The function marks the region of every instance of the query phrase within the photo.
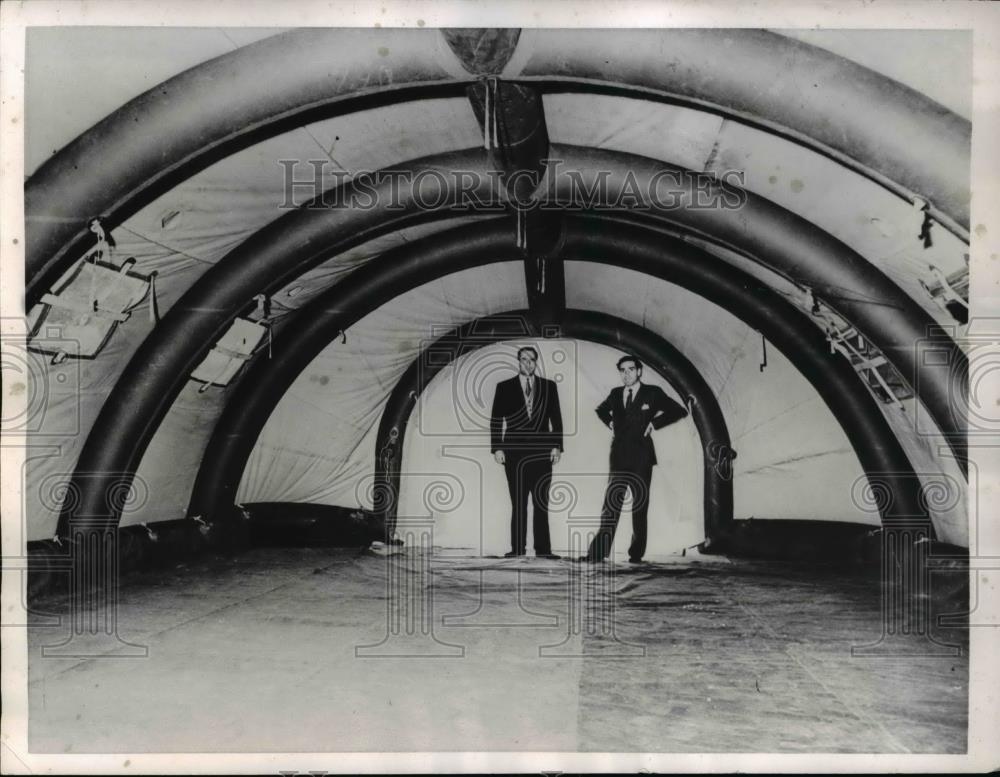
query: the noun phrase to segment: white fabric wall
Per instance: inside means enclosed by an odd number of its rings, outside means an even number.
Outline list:
[[[734,463],[735,518],[809,519],[813,518],[878,524],[878,518],[860,509],[851,498],[853,483],[864,474],[837,420],[808,383],[769,343],[767,349],[767,367],[761,372],[762,348],[760,335],[720,307],[680,287],[630,271],[599,265],[567,262],[567,305],[610,313],[646,327],[673,343],[697,368],[717,396],[728,425],[733,447],[739,454]]]
[[[118,327],[103,350],[92,360],[68,359],[53,367],[48,356],[28,352],[25,357],[32,370],[33,391],[45,399],[38,412],[33,413],[30,423],[30,445],[39,450],[29,453],[25,476],[25,511],[28,540],[48,539],[54,535],[62,501],[59,495],[74,472],[79,454],[105,400],[136,350],[152,328],[146,309],[146,303],[142,303],[128,321]],[[187,284],[191,283],[205,269],[196,263],[164,270],[179,276],[177,284],[158,284],[158,297],[161,313],[169,309]],[[132,514],[142,508],[137,501],[122,517],[140,520]],[[157,267],[156,261],[146,267]]]
[[[379,308],[347,331],[347,344],[337,339],[313,360],[273,411],[251,455],[238,492],[238,501],[294,501],[371,507],[370,477],[373,470],[375,437],[384,403],[401,375],[427,344],[451,329],[481,315],[523,308],[527,304],[523,281],[523,266],[515,261],[458,273],[424,285]]]
[[[735,492],[737,517],[844,520],[877,525],[879,519],[852,500],[863,473],[842,429],[812,388],[772,345],[768,347],[766,370],[760,371],[761,337],[722,309],[676,286],[599,264],[567,263],[567,299],[569,306],[596,309],[636,322],[665,337],[686,353],[718,395],[736,449]],[[309,366],[271,416],[254,451],[240,489],[240,501],[297,501],[369,506],[375,435],[383,402],[424,341],[476,316],[524,306],[521,266],[511,263],[488,268],[493,275],[485,282],[476,270],[425,285],[375,312],[349,331],[347,345],[335,342]],[[487,347],[444,370],[423,395],[407,432],[400,514],[435,517],[435,543],[492,553],[507,549],[509,506],[503,474],[490,456],[487,419],[494,383],[513,372],[515,343]],[[542,353],[542,372],[561,381],[567,452],[557,469],[552,528],[554,537],[566,537],[571,518],[597,517],[606,477],[608,434],[591,411],[617,381],[614,350],[572,341],[535,341]],[[650,553],[671,553],[702,540],[702,488],[700,442],[690,419],[657,434],[660,458],[652,504],[659,531]]]
[[[490,450],[489,417],[496,383],[516,374],[516,349],[523,344],[535,345],[540,355],[538,373],[557,382],[564,426],[564,454],[553,470],[549,525],[554,552],[563,553],[572,547],[571,533],[583,537],[596,529],[608,475],[610,434],[593,410],[620,381],[615,365],[623,352],[583,341],[524,339],[483,348],[458,360],[440,373],[422,395],[406,431],[399,515],[433,517],[433,542],[441,547],[464,548],[475,554],[498,555],[510,550],[510,501],[503,467],[496,463]],[[658,461],[651,484],[648,557],[676,553],[703,540],[703,484],[701,442],[691,417],[653,433]],[[615,541],[615,554],[625,555],[631,534],[631,512],[625,509]],[[642,380],[661,387],[678,402],[684,402],[656,373],[646,369]],[[528,548],[532,547],[533,532],[529,515]]]
[[[122,515],[121,525],[186,518],[195,477],[201,464],[205,448],[210,438],[216,422],[233,390],[232,386],[225,388],[212,386],[199,394],[200,383],[188,381],[150,442],[135,476],[145,497],[143,507]]]
[[[233,389],[214,386],[199,394],[200,383],[189,381],[156,432],[141,462],[137,475],[146,496],[142,509],[137,505],[130,513],[123,515],[122,524],[173,519],[186,515],[195,478],[216,421]],[[452,219],[433,224],[409,228],[368,242],[342,254],[302,275],[272,297],[272,318],[276,323],[274,348],[282,348],[281,319],[336,283],[347,274],[391,248],[464,222],[464,219]],[[366,360],[373,357],[363,354],[359,358]],[[362,341],[353,344],[359,348]],[[243,373],[237,373],[237,382]],[[362,328],[360,336],[366,336]]]

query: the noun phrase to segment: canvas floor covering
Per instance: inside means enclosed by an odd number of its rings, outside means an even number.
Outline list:
[[[29,739],[34,752],[496,751],[957,753],[965,751],[968,673],[967,646],[961,631],[916,635],[860,655],[850,648],[878,642],[884,633],[878,578],[814,566],[682,557],[636,567],[620,564],[586,566],[563,560],[474,558],[457,551],[378,557],[368,552],[337,549],[266,548],[227,558],[208,558],[131,579],[120,589],[116,637],[79,635],[47,657],[41,648],[67,641],[70,619],[36,616],[29,632]]]

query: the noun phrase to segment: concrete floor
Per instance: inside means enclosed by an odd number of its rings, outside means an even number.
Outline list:
[[[893,644],[892,655],[852,655],[851,648],[880,640],[881,600],[874,580],[821,568],[686,557],[638,567],[617,564],[595,567],[529,558],[504,560],[410,553],[388,558],[342,549],[257,549],[232,559],[208,559],[132,579],[120,590],[117,634],[134,648],[106,635],[76,636],[54,656],[41,656],[41,647],[66,641],[69,625],[44,626],[39,616],[30,631],[29,739],[32,752],[507,751],[957,753],[966,749],[968,665],[964,632],[933,634],[938,641],[959,643],[958,655],[918,636]]]

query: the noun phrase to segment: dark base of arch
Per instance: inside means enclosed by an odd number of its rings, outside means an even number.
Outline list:
[[[512,311],[481,318],[453,330],[429,345],[413,362],[397,383],[384,408],[376,440],[375,481],[375,512],[382,516],[388,536],[392,536],[397,514],[404,441],[407,423],[420,395],[439,372],[459,358],[480,348],[499,342],[526,337],[554,337],[584,340],[621,349],[635,354],[651,369],[657,372],[684,398],[693,400],[691,412],[702,442],[704,475],[704,530],[707,544],[726,532],[733,517],[733,493],[730,438],[723,414],[711,389],[691,362],[665,339],[635,324],[616,317],[596,312],[570,309],[564,312],[558,325],[540,321],[528,310]]]
[[[237,523],[225,522],[211,528],[190,519],[178,519],[147,524],[118,527],[106,522],[75,527],[74,534],[58,542],[52,540],[32,541],[27,544],[28,564],[26,593],[29,606],[51,596],[63,594],[78,594],[114,585],[136,573],[160,569],[215,553],[226,553],[240,546],[231,534]],[[109,558],[95,559],[92,551],[94,546],[103,547]]]
[[[322,504],[286,502],[243,503],[241,512],[247,528],[245,539],[252,546],[297,546],[363,548],[385,537],[385,528],[382,517],[369,510]]]
[[[754,518],[733,520],[710,546],[701,550],[729,557],[798,563],[816,562],[833,565],[864,566],[875,572],[884,572],[882,565],[888,545],[894,544],[900,531],[890,525],[880,527],[844,521],[789,519],[762,519]],[[968,549],[935,540],[928,545],[927,556],[934,559],[943,568],[959,568],[968,557]],[[889,552],[897,553],[901,561],[908,556],[901,548],[889,547]],[[928,529],[927,525],[917,524],[911,528]]]
[[[90,527],[94,532],[107,536],[103,546],[114,558],[114,568],[103,582],[97,573],[102,565],[89,554],[81,542],[44,540],[29,542],[26,594],[31,614],[44,616],[49,597],[84,594],[81,584],[90,592],[104,585],[119,585],[142,573],[168,569],[181,562],[223,560],[254,547],[313,547],[366,548],[386,535],[381,517],[370,511],[338,506],[297,503],[250,503],[234,508],[224,519],[209,525],[189,519],[172,520],[118,527],[104,523]]]
[[[385,525],[376,513],[335,506],[292,503],[261,503],[244,505],[244,511],[234,509],[226,519],[215,523],[210,530],[189,519],[150,523],[147,528],[136,525],[118,528],[113,546],[119,559],[115,584],[129,584],[159,570],[169,570],[181,562],[202,564],[225,563],[235,555],[255,547],[325,547],[367,549],[373,541],[385,538]],[[881,583],[887,530],[861,524],[821,521],[752,519],[732,521],[705,551],[727,557],[801,564],[822,564],[829,567],[859,569]],[[47,540],[29,542],[26,592],[28,613],[43,620],[60,609],[60,601],[72,595],[74,564],[92,571],[94,560],[75,553],[69,545]],[[958,603],[941,611],[961,611],[960,603],[967,601],[968,549],[933,541],[926,554],[936,562],[935,571],[952,573],[947,579],[935,577],[935,596],[944,592]],[[77,577],[88,578],[91,590],[94,576],[85,574]]]
[[[695,247],[655,229],[594,216],[566,216],[561,253],[566,259],[615,265],[675,283],[718,304],[758,331],[783,352],[815,389],[840,422],[866,474],[869,490],[861,495],[873,514],[881,515],[883,522],[919,520],[929,524],[920,481],[877,405],[846,360],[829,354],[825,336],[801,313],[771,289]],[[366,265],[298,311],[288,326],[287,345],[270,360],[254,362],[230,399],[211,438],[196,480],[189,514],[211,517],[224,514],[231,508],[245,464],[266,421],[290,385],[315,356],[337,336],[367,314],[411,288],[460,270],[510,259],[519,255],[506,220],[479,223],[441,233],[387,252],[379,262]]]

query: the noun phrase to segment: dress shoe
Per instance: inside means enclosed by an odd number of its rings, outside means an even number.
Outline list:
[[[556,554],[551,553],[543,554],[536,554],[536,558],[539,558],[553,560],[558,560],[562,558],[562,557]]]
[[[524,552],[519,552],[511,551],[504,554],[504,558],[522,557],[526,555]]]
[[[599,563],[602,559],[597,559],[584,555],[575,560],[581,563]]]
[[[641,558],[630,557],[629,559],[629,563],[634,564],[639,564],[644,562]]]

